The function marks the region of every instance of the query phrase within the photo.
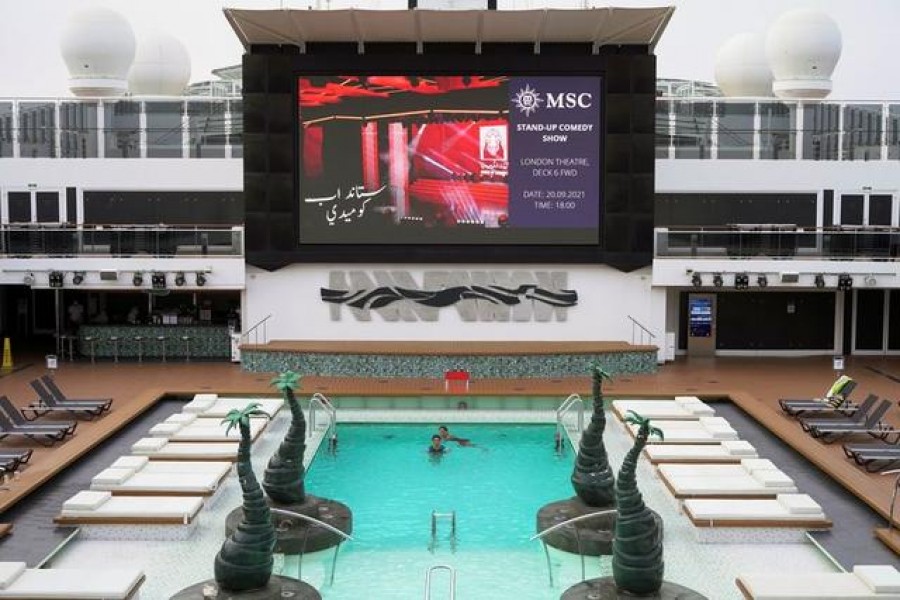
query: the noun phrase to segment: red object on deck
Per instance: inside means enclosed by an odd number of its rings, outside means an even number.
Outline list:
[[[470,378],[469,371],[459,369],[457,370],[449,370],[445,372],[445,390],[450,391],[457,390],[468,391]]]

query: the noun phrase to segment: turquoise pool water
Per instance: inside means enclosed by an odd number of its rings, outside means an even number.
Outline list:
[[[560,457],[554,450],[554,427],[549,425],[495,425],[467,424],[450,427],[453,434],[473,440],[470,448],[447,442],[448,453],[435,457],[426,451],[437,425],[341,425],[339,450],[335,457],[319,451],[307,475],[307,491],[349,504],[354,514],[354,540],[342,548],[335,574],[335,585],[320,587],[324,598],[422,598],[426,571],[434,564],[449,564],[457,570],[457,597],[469,599],[531,598],[538,599],[558,597],[559,589],[550,590],[545,559],[540,543],[528,540],[535,532],[536,511],[546,503],[573,495],[569,481],[574,453],[570,450]],[[439,519],[434,541],[431,532],[431,512],[456,513],[457,526],[456,539],[452,539],[449,519]],[[448,578],[444,573],[434,575],[433,598],[447,598]],[[304,580],[317,565],[309,556],[303,563]],[[330,571],[331,552],[322,552],[320,568]]]

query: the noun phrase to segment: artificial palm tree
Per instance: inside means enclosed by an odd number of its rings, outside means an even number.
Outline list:
[[[237,470],[243,495],[242,516],[240,522],[223,544],[215,559],[215,580],[221,589],[234,592],[252,590],[265,587],[270,579],[273,567],[273,551],[276,541],[276,535],[269,508],[252,468],[251,457],[250,418],[257,416],[269,416],[255,403],[251,403],[242,410],[232,409],[221,422],[228,425],[226,433],[238,426],[241,436],[237,458]]]
[[[609,375],[595,362],[592,366],[592,392],[593,410],[590,423],[582,435],[571,481],[577,496],[587,505],[593,507],[606,507],[615,505],[615,478],[609,463],[603,439],[606,422],[603,399],[602,384],[603,379],[610,379]]]
[[[304,483],[305,474],[304,461],[306,429],[306,421],[301,407],[294,393],[299,384],[300,375],[291,371],[285,371],[270,382],[282,392],[284,398],[290,409],[292,418],[289,429],[277,451],[270,459],[266,468],[262,485],[266,493],[272,501],[278,504],[303,504],[306,499]]]
[[[633,447],[627,454],[620,470],[615,489],[618,513],[613,544],[613,576],[618,590],[637,595],[654,593],[662,586],[664,568],[662,539],[663,533],[661,520],[657,514],[645,506],[636,482],[636,467],[641,452],[651,435],[656,435],[663,440],[663,431],[650,425],[650,419],[641,416],[633,411],[628,411],[625,418],[626,424],[634,424],[638,426]]]

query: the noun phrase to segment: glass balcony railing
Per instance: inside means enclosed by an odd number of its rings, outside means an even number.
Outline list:
[[[243,227],[215,228],[207,227],[129,226],[75,226],[69,227],[33,225],[29,226],[3,225],[0,229],[0,257],[11,258],[92,256],[107,256],[117,258],[141,256],[186,258],[191,257],[240,257],[244,254]]]
[[[184,97],[184,98],[142,100],[133,98],[105,99],[0,99],[0,158],[238,158],[242,156],[243,110],[241,98]]]
[[[655,233],[655,258],[736,258],[838,260],[897,260],[900,255],[900,228],[861,226],[838,226],[822,228],[803,228],[792,225],[741,225],[737,224],[719,228],[677,229],[656,228]]]

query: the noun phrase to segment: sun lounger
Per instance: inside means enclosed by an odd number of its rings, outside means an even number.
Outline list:
[[[900,433],[882,419],[890,408],[891,404],[890,400],[883,400],[879,406],[870,412],[864,422],[841,422],[830,424],[820,424],[810,427],[809,432],[813,437],[821,440],[826,443],[831,443],[837,439],[847,436],[866,433],[874,437],[894,443],[900,440]]]
[[[811,572],[799,573],[794,571],[781,573],[762,572],[741,574],[736,580],[736,585],[747,600],[842,600],[853,599],[900,600],[900,573],[891,565],[856,565],[850,573]]]
[[[149,431],[149,435],[155,437],[164,437],[174,441],[195,441],[199,442],[239,440],[241,434],[236,427],[226,434],[226,427],[219,418],[199,418],[194,414],[179,413],[171,416],[163,422],[152,427]],[[252,440],[256,440],[269,422],[265,419],[250,419],[250,435]]]
[[[221,397],[216,394],[196,394],[194,399],[183,407],[182,412],[194,414],[205,417],[216,417],[221,418],[227,415],[229,411],[235,409],[239,410],[252,403],[260,404],[259,408],[267,413],[270,417],[275,415],[284,405],[284,399],[273,397],[256,398],[244,397]]]
[[[750,498],[759,497],[774,497],[780,494],[797,492],[793,480],[781,471],[776,469],[761,469],[742,474],[735,472],[726,476],[668,474],[663,468],[681,465],[661,465],[659,471],[660,478],[675,498],[707,497],[711,498],[726,497]]]
[[[113,402],[112,398],[68,398],[57,385],[54,379],[47,375],[45,375],[40,378],[41,381],[54,398],[60,402],[83,403],[99,404],[108,410]]]
[[[696,527],[740,527],[755,528],[788,527],[808,529],[827,529],[833,524],[827,519],[820,505],[806,494],[779,494],[774,498],[735,499],[731,498],[693,498],[685,500],[683,506],[685,513]]]
[[[38,423],[27,420],[6,396],[0,396],[0,412],[15,426],[21,428],[42,428],[44,429],[55,428],[61,431],[66,435],[74,435],[77,425],[77,421],[43,421]]]
[[[109,406],[102,403],[80,402],[62,402],[52,395],[39,380],[33,380],[30,385],[38,394],[39,399],[20,409],[24,417],[30,421],[51,412],[65,412],[73,416],[91,419],[109,410]]]
[[[826,425],[832,425],[838,423],[863,423],[877,403],[878,397],[873,394],[869,394],[865,400],[859,404],[856,410],[849,414],[834,414],[824,417],[820,415],[805,417],[801,417],[799,420],[802,430],[809,432],[811,428],[821,424]]]
[[[136,472],[157,474],[164,473],[182,474],[199,473],[227,473],[233,468],[233,463],[229,461],[152,461],[146,456],[128,455],[117,458],[109,467],[113,469],[130,469]]]
[[[83,491],[76,494],[64,503],[61,512],[54,520],[58,525],[69,526],[126,524],[131,525],[183,525],[192,523],[204,504],[201,496],[114,496],[108,491]]]
[[[826,393],[825,397],[818,399],[780,399],[779,403],[783,411],[792,416],[797,416],[808,413],[826,411],[851,412],[856,409],[854,403],[849,400],[850,396],[858,383],[846,376],[841,376]]]
[[[224,462],[193,463],[193,470],[184,469],[184,463],[174,468],[163,463],[147,463],[140,467],[125,466],[129,461],[118,461],[118,466],[114,465],[100,472],[91,481],[91,490],[109,491],[116,495],[158,495],[181,496],[211,496],[218,490],[223,480],[228,476],[232,465]]]
[[[726,420],[720,417],[702,417],[696,421],[660,420],[654,421],[654,425],[663,431],[664,439],[653,438],[647,443],[652,444],[716,444],[726,440],[738,440],[738,433],[730,426]],[[630,424],[625,427],[633,437],[636,431],[636,426]]]
[[[238,442],[172,442],[165,438],[159,437],[147,437],[139,440],[132,445],[131,452],[138,455],[146,456],[155,461],[235,461],[237,456]]]
[[[622,420],[629,410],[648,418],[670,420],[697,420],[701,417],[710,417],[715,415],[715,410],[695,397],[689,396],[677,397],[673,400],[619,400],[613,401],[612,406],[614,413]]]
[[[751,458],[742,460],[737,464],[665,464],[657,466],[659,473],[678,477],[697,476],[722,477],[751,475],[760,470],[779,471],[778,467],[768,459]]]
[[[878,443],[876,444],[844,444],[843,449],[847,457],[852,459],[859,465],[863,467],[869,472],[876,472],[891,468],[900,463],[900,446],[884,443]]]
[[[679,463],[738,463],[745,458],[757,458],[757,453],[754,447],[748,442],[739,440],[727,440],[717,444],[653,444],[645,447],[644,454],[652,464]]]
[[[0,598],[47,600],[52,599],[85,600],[127,600],[139,597],[139,590],[145,579],[143,572],[139,569],[109,569],[99,565],[95,570],[80,568],[76,569],[60,568],[38,569],[28,569],[25,562],[0,562]]]
[[[36,424],[31,424],[26,427],[19,427],[14,424],[0,410],[0,440],[12,437],[25,438],[39,443],[44,446],[53,446],[57,441],[61,441],[67,436],[66,430],[58,427],[49,427]]]

